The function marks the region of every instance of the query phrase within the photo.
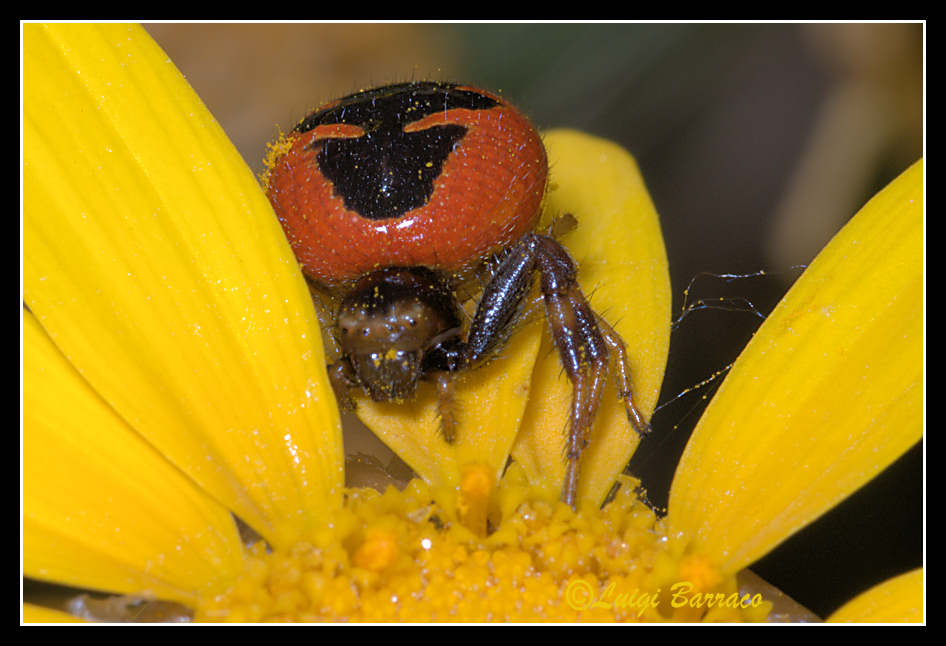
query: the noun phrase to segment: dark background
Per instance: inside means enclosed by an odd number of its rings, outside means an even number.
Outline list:
[[[499,91],[526,112],[540,128],[571,126],[618,141],[635,155],[661,217],[669,258],[676,317],[682,310],[684,288],[702,272],[752,274],[765,269],[766,276],[727,281],[701,276],[690,289],[689,300],[735,298],[751,302],[724,310],[704,309],[687,315],[673,332],[662,403],[731,363],[762,320],[752,310],[767,314],[810,259],[868,198],[924,153],[924,26],[920,24],[675,24],[401,24],[261,25],[159,24],[146,26],[197,90],[254,170],[260,172],[266,144],[321,102],[373,85],[420,78],[457,80]],[[875,583],[923,564],[924,451],[918,445],[868,486],[753,566],[753,570],[822,617]],[[641,446],[630,467],[644,481],[651,501],[664,508],[675,464],[715,382],[661,408],[653,420],[655,432]]]

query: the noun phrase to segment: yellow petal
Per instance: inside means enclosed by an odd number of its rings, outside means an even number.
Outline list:
[[[658,216],[633,158],[618,145],[577,132],[564,130],[549,132],[545,138],[550,162],[550,189],[545,207],[548,214],[572,213],[578,221],[577,229],[561,240],[579,265],[579,282],[593,309],[613,325],[625,341],[631,364],[634,400],[639,410],[649,419],[656,404],[664,372],[669,344],[671,295],[667,261]],[[532,377],[531,396],[512,456],[524,466],[530,480],[551,497],[558,497],[565,474],[564,446],[572,389],[549,337],[545,335]],[[581,460],[578,501],[599,506],[637,447],[640,438],[628,421],[622,402],[616,396],[617,385],[612,378],[603,396],[589,445]]]
[[[217,594],[234,582],[242,567],[242,548],[232,516],[129,428],[89,386],[60,353],[30,313],[23,312],[23,569],[29,577],[73,586],[127,594],[146,595],[193,604],[200,594]]]
[[[668,526],[729,573],[742,569],[852,493],[916,443],[922,436],[923,344],[923,164],[920,160],[865,205],[816,258],[754,336],[736,362],[694,431],[676,472],[669,500]]]
[[[85,621],[66,612],[55,610],[33,604],[23,603],[23,623],[85,623]]]
[[[863,593],[847,603],[830,616],[827,621],[833,623],[853,622],[860,623],[918,623],[924,621],[923,606],[923,569],[917,569],[886,581]]]
[[[23,279],[26,302],[58,347],[116,412],[182,469],[271,541],[282,543],[324,518],[325,510],[340,505],[343,476],[339,419],[327,380],[317,322],[308,292],[285,238],[255,178],[180,73],[140,27],[121,25],[29,25],[23,27],[24,254]]]

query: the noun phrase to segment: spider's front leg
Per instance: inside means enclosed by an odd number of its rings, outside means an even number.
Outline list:
[[[528,292],[535,270],[541,274],[540,285],[553,338],[565,371],[573,386],[573,394],[565,452],[567,465],[561,500],[575,507],[581,454],[588,442],[590,431],[609,370],[609,350],[617,354],[619,362],[619,395],[624,401],[629,419],[641,435],[649,431],[646,420],[633,403],[630,387],[630,371],[623,343],[619,335],[591,309],[576,280],[576,266],[566,250],[550,236],[530,232],[510,249],[487,285],[478,306],[466,341],[432,354],[431,359],[443,370],[451,372],[485,358],[505,340]]]
[[[591,428],[610,366],[608,345],[597,324],[597,319],[577,283],[575,263],[562,246],[551,238],[535,235],[534,240],[537,267],[541,273],[541,286],[551,333],[565,371],[573,386],[573,395],[565,447],[566,471],[562,492],[562,500],[571,506],[575,506],[578,486],[580,457],[589,440]]]
[[[642,435],[649,432],[649,424],[633,402],[630,381],[630,367],[624,344],[617,332],[591,309],[577,282],[575,263],[564,248],[552,238],[531,233],[530,244],[534,247],[537,267],[541,273],[541,289],[545,302],[550,329],[565,371],[573,386],[573,395],[565,453],[567,464],[561,499],[571,506],[575,507],[578,487],[580,457],[589,440],[591,428],[609,370],[609,350],[617,354],[619,396],[624,402],[626,413],[631,424]]]

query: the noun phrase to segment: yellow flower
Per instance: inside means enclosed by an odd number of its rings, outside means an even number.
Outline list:
[[[304,280],[260,187],[221,130],[162,51],[137,26],[24,26],[23,427],[23,572],[29,578],[118,594],[175,601],[195,610],[198,620],[542,620],[763,620],[772,604],[737,593],[735,575],[875,475],[922,435],[922,163],[917,163],[867,205],[821,254],[747,346],[695,431],[673,482],[669,514],[663,521],[635,498],[633,479],[618,475],[638,443],[615,397],[606,398],[585,459],[577,512],[556,501],[562,478],[561,445],[570,391],[541,325],[527,325],[512,338],[503,356],[460,383],[461,439],[450,449],[437,440],[430,392],[404,408],[360,403],[358,414],[420,475],[402,491],[345,490],[341,425],[326,375],[320,332]],[[669,286],[659,223],[633,160],[615,145],[570,131],[546,135],[553,175],[545,213],[573,212],[580,226],[564,240],[580,263],[582,285],[629,343],[637,404],[650,413],[656,402],[668,346]],[[918,620],[920,573],[898,579],[839,610],[836,620]],[[62,615],[26,603],[25,619],[58,622]],[[266,539],[244,547],[233,515]],[[617,477],[622,485],[612,503],[599,508]]]

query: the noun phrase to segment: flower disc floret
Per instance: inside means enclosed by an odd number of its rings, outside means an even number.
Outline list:
[[[246,622],[273,621],[433,622],[634,621],[714,620],[744,621],[764,618],[769,606],[727,608],[705,602],[710,591],[718,601],[735,591],[735,579],[713,571],[711,565],[692,556],[673,554],[655,513],[636,497],[637,481],[623,477],[618,495],[601,511],[587,507],[575,511],[561,503],[533,500],[522,502],[483,538],[468,530],[435,502],[427,485],[416,479],[402,492],[391,487],[383,494],[367,489],[348,489],[344,508],[333,526],[287,548],[268,551],[264,543],[254,544],[242,578],[228,593],[206,601],[198,610],[197,619]],[[695,566],[699,562],[700,580],[690,589],[705,594],[694,603],[680,593],[673,597],[670,587]],[[499,508],[509,508],[509,499],[523,499],[514,486],[499,489]]]

